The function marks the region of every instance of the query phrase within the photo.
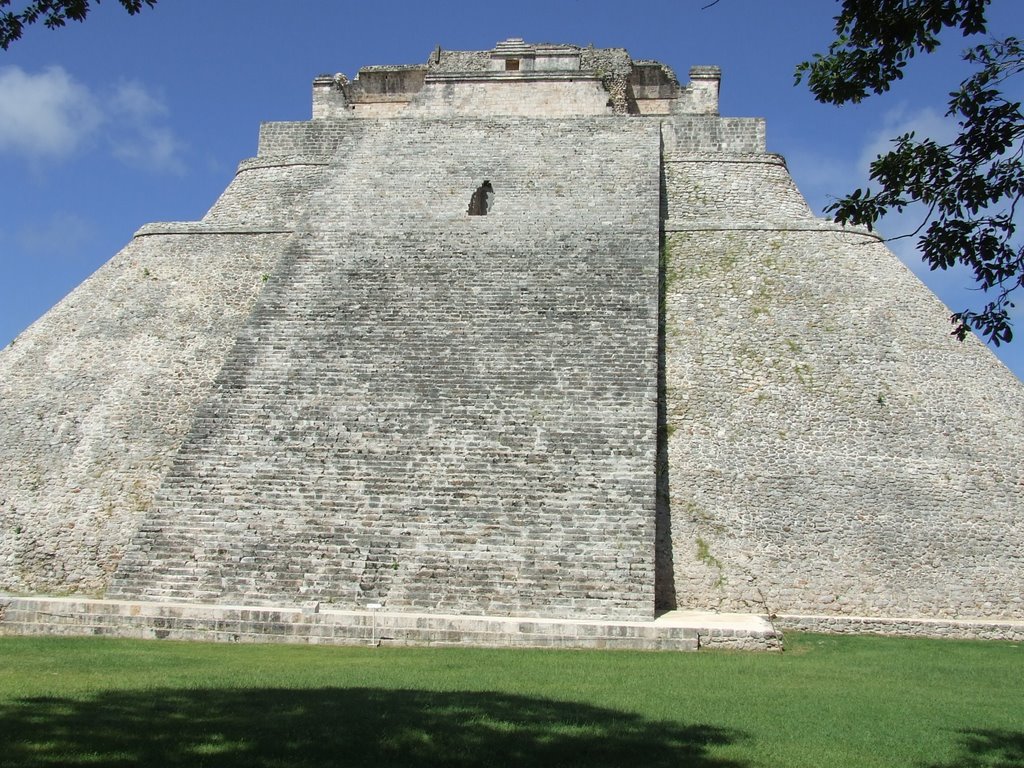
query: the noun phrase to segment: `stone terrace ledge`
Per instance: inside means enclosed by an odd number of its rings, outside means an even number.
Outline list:
[[[192,222],[160,222],[145,224],[134,233],[134,238],[159,235],[239,235],[262,234],[292,234],[295,228],[248,226],[228,226],[196,221]]]
[[[745,231],[815,232],[825,232],[843,235],[853,235],[880,242],[884,239],[875,232],[860,227],[846,226],[820,219],[767,221],[763,220],[737,220],[725,222],[714,220],[673,220],[669,219],[661,224],[664,232]]]
[[[347,645],[388,645],[506,647],[512,648],[535,647],[578,649],[693,651],[703,648],[753,650],[782,650],[782,636],[764,617],[740,614],[719,614],[678,611],[668,612],[649,622],[603,621],[371,611],[332,610],[313,602],[303,606],[256,606],[107,600],[69,597],[28,597],[0,596],[0,635],[100,636],[145,639],[165,639],[225,642],[266,642]]]

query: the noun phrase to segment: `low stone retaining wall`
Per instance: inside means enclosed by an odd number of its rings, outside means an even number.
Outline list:
[[[222,642],[258,642],[357,645],[394,645],[687,651],[704,650],[782,651],[784,631],[930,637],[937,638],[1024,641],[1024,621],[780,615],[769,621],[757,616],[675,611],[648,622],[589,621],[538,618],[332,610],[313,603],[303,606],[247,606],[50,597],[0,596],[0,636],[25,635],[94,636]]]
[[[197,640],[223,642],[267,642],[354,645],[365,644],[447,646],[579,648],[645,650],[697,650],[699,631],[693,627],[653,622],[582,621],[515,617],[494,617],[327,610],[313,604],[302,607],[246,606],[53,598],[1,597],[0,602],[0,635],[104,636],[149,639]],[[711,644],[726,644],[728,633],[718,634]],[[749,645],[757,643],[752,636],[734,639]]]
[[[775,626],[782,630],[814,632],[833,634],[870,634],[965,639],[1024,641],[1024,621],[968,619],[962,620],[915,618],[891,618],[869,617],[779,615],[773,618]]]

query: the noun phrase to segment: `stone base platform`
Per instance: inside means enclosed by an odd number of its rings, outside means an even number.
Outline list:
[[[781,630],[835,634],[873,634],[893,636],[911,636],[935,638],[1024,642],[1024,621],[1007,619],[953,619],[918,617],[874,617],[806,615],[779,615],[773,617],[773,624]]]
[[[782,636],[763,616],[672,611],[649,622],[637,622],[458,615],[336,610],[313,603],[303,606],[252,606],[151,602],[58,597],[17,597],[0,595],[0,635],[102,636],[147,639],[196,640],[222,642],[266,642],[353,645],[402,645],[690,651],[706,648],[753,650],[782,650]]]

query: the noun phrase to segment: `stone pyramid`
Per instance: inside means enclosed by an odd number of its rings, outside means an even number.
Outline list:
[[[1024,618],[1024,387],[980,343],[949,338],[948,311],[874,236],[814,218],[778,156],[766,152],[763,120],[718,116],[719,69],[695,66],[685,87],[664,64],[632,60],[624,50],[534,44],[513,38],[488,51],[434,51],[424,65],[364,68],[352,82],[341,76],[314,79],[312,121],[262,125],[257,157],[242,162],[232,183],[201,221],[145,225],[130,244],[0,354],[0,589],[12,595],[77,595],[111,600],[205,605],[383,607],[395,612],[650,622],[658,611],[688,609],[772,613],[796,626],[839,629],[867,619],[899,631],[932,631],[939,620],[998,630]]]

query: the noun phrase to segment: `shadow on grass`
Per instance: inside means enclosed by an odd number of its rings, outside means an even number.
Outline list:
[[[934,764],[928,768],[1024,768],[1024,732],[999,730],[964,730],[960,732],[960,752],[952,763]]]
[[[651,721],[637,715],[580,704],[488,693],[329,688],[310,690],[265,689],[107,692],[88,698],[30,698],[0,707],[0,762],[5,766],[197,766],[240,767],[357,765],[448,766],[578,765],[593,768],[628,765],[716,768],[740,768],[745,764],[708,755],[709,747],[731,743],[743,735],[710,726]]]

